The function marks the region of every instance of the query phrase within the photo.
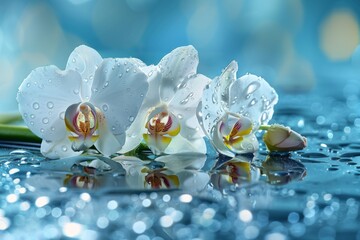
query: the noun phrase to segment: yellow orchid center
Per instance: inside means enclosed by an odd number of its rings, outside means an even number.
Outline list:
[[[219,138],[224,144],[228,149],[234,152],[238,152],[245,147],[243,146],[245,137],[252,133],[253,127],[251,120],[245,117],[239,116],[227,116],[220,121],[218,125],[217,133]]]
[[[79,151],[84,150],[92,146],[94,142],[98,139],[98,135],[95,133],[98,127],[98,123],[101,112],[97,109],[90,103],[86,102],[87,103],[82,103],[74,104],[68,107],[65,113],[65,123],[67,128],[70,133],[68,137],[73,142],[72,147],[74,151]]]
[[[179,187],[179,180],[178,176],[174,175],[168,175],[162,172],[167,170],[166,168],[162,168],[162,169],[151,170],[147,169],[143,169],[142,172],[146,172],[147,174],[145,177],[144,186],[148,185],[149,186],[153,189],[164,189],[164,188],[168,189],[174,187]]]
[[[146,127],[149,133],[143,134],[143,138],[149,147],[155,154],[159,154],[163,153],[166,148],[170,143],[173,137],[177,136],[180,131],[180,125],[179,121],[174,114],[170,113],[166,111],[163,111],[151,117],[147,122]]]

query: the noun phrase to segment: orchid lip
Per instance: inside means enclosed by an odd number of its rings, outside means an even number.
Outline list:
[[[143,138],[151,150],[156,154],[161,154],[167,147],[170,143],[173,137],[177,136],[180,131],[180,124],[178,120],[175,115],[167,111],[163,111],[151,117],[147,122],[146,126],[148,133],[143,134]]]
[[[98,127],[98,118],[97,109],[89,102],[84,103],[79,103],[71,105],[68,107],[65,113],[65,123],[67,128],[70,133],[71,134],[67,137],[73,142],[72,147],[74,151],[81,151],[86,149],[90,147],[98,138],[96,131]]]

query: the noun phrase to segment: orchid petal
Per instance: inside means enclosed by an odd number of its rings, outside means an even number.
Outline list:
[[[220,92],[219,88],[220,84],[220,78],[216,77],[205,88],[203,94],[202,102],[199,106],[198,117],[200,123],[207,136],[211,139],[211,135],[212,136],[215,129],[214,125],[216,124],[225,113],[225,111],[222,107],[219,101],[220,97]]]
[[[180,134],[185,137],[189,139],[200,138],[204,136],[203,132],[196,116],[197,107],[202,97],[203,91],[205,87],[210,81],[210,79],[202,75],[198,74],[187,79],[177,91],[176,94],[169,104],[169,109],[176,115],[179,120],[181,125],[181,129]]]
[[[177,89],[182,83],[185,78],[190,76],[196,74],[196,70],[199,62],[198,57],[198,53],[196,49],[192,46],[183,46],[175,49],[165,56],[161,60],[158,65],[163,76],[161,85],[160,94],[162,101],[167,102],[171,100],[175,93]]]
[[[130,151],[139,145],[143,139],[142,133],[143,134],[147,132],[145,125],[147,118],[154,106],[160,105],[159,87],[160,88],[161,73],[157,67],[152,65],[152,66],[141,67],[141,69],[148,77],[149,88],[147,93],[137,115],[134,121],[126,132],[126,141],[125,143],[119,152],[124,153]]]
[[[186,138],[180,135],[175,136],[177,137],[172,138],[172,140],[165,150],[164,149],[164,153],[168,154],[183,153],[197,153],[206,154],[206,145],[205,141],[201,138],[195,139],[193,139],[190,141]]]
[[[101,63],[102,62],[102,58],[99,53],[95,50],[85,45],[82,45],[74,49],[74,50],[70,55],[67,62],[66,69],[70,69],[76,71],[80,73],[82,79],[81,84],[81,90],[80,95],[83,101],[88,101],[91,95],[91,88],[96,70]]]
[[[102,112],[98,111],[97,110],[98,124],[98,130],[97,128],[98,134],[98,138],[94,145],[95,145],[96,149],[104,155],[109,156],[114,153],[118,151],[121,147],[121,146],[115,137],[112,133],[107,125],[106,120]]]
[[[278,102],[278,96],[275,91],[265,80],[260,77],[251,74],[247,74],[236,80],[230,87],[230,104],[229,111],[248,117],[251,119],[254,125],[254,129],[257,129],[260,125],[268,123],[272,116],[274,111],[273,109],[275,104]]]
[[[221,84],[220,85],[220,90],[221,102],[228,110],[229,106],[229,88],[232,83],[236,80],[236,74],[238,70],[238,65],[236,61],[232,61],[224,70],[222,74],[220,75],[219,79]]]
[[[34,134],[48,141],[57,141],[65,137],[66,131],[65,125],[64,123],[65,111],[70,104],[81,102],[80,96],[78,94],[81,87],[81,78],[79,74],[72,70],[61,71],[55,66],[48,66],[35,69],[30,74],[23,82],[19,88],[17,99],[19,106],[19,110],[26,124]]]
[[[126,59],[105,59],[96,72],[93,83],[91,101],[94,105],[100,108],[104,115],[109,128],[121,146],[124,144],[126,135],[124,134],[134,120],[143,101],[143,99],[148,89],[147,76],[134,64]]]
[[[65,138],[55,141],[49,141],[43,140],[41,144],[41,153],[46,157],[52,159],[57,159],[61,158],[77,156],[81,154],[83,152],[81,151],[73,151],[72,148],[72,144],[73,144],[67,137],[63,137]]]
[[[166,149],[172,140],[172,138],[170,137],[160,135],[144,134],[143,133],[143,138],[148,146],[155,155],[159,155],[163,153],[165,149]]]

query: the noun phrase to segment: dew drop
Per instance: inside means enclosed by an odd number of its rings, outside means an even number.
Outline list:
[[[65,112],[61,112],[59,115],[60,119],[64,120],[65,116]]]
[[[130,70],[128,67],[126,70],[126,72],[127,74]]]
[[[121,72],[118,76],[118,78],[122,78],[123,74]]]
[[[35,117],[34,113],[33,115],[32,113],[30,116],[31,119],[34,119]]]
[[[212,98],[212,102],[215,104],[219,103],[217,102],[217,98],[215,93],[213,93]]]
[[[177,115],[178,119],[182,119],[184,117],[180,114]]]
[[[55,106],[54,105],[53,102],[48,102],[47,105],[48,108],[51,109]]]
[[[150,72],[149,70],[148,77],[151,77],[153,73],[153,70],[151,70]]]
[[[110,84],[109,83],[107,80],[104,84],[104,87],[106,87]]]
[[[32,85],[29,83],[27,83],[26,86],[29,87]]]
[[[63,145],[61,148],[63,152],[66,152],[68,150],[67,146]]]
[[[48,124],[49,123],[49,119],[45,117],[45,118],[42,119],[42,121],[44,124]]]
[[[82,80],[86,83],[89,81],[87,80],[89,79],[85,78]]]
[[[260,83],[258,82],[253,81],[255,82],[250,83],[248,86],[245,91],[245,95],[251,94],[255,92],[260,86]]]
[[[268,120],[268,114],[265,112],[263,112],[261,117],[261,121],[264,122]]]
[[[186,98],[182,100],[181,99],[180,104],[184,105],[188,103],[189,99],[190,98]]]
[[[72,62],[75,63],[76,61],[75,57],[74,59],[73,57]]]
[[[34,104],[33,102],[33,109],[38,110],[40,107],[39,103],[35,102]]]
[[[74,89],[73,92],[76,96],[77,95],[79,94],[79,90],[78,89]]]
[[[109,105],[106,104],[102,105],[102,108],[105,113],[108,109],[108,106]]]
[[[55,127],[51,127],[51,131],[55,131]]]
[[[30,125],[34,125],[34,122],[32,121],[31,120]]]
[[[45,130],[42,128],[40,130],[41,133],[44,133]]]
[[[130,122],[133,122],[134,121],[134,117],[132,116],[130,116],[129,119]]]
[[[257,102],[258,101],[254,98],[250,101],[249,106],[254,106]]]
[[[205,120],[209,119],[210,117],[210,113],[209,113],[205,116]]]

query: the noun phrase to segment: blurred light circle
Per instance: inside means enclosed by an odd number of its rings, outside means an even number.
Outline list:
[[[340,9],[334,11],[327,16],[323,22],[321,26],[320,33],[320,46],[325,55],[331,60],[335,61],[339,61],[348,59],[352,54],[359,42],[359,25],[354,15],[351,10],[344,9]]]

